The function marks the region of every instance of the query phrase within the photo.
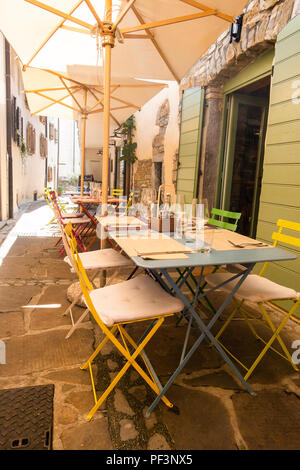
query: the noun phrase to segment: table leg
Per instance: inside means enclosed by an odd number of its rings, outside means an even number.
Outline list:
[[[255,395],[250,385],[245,380],[224,350],[214,337],[210,330],[218,319],[232,298],[254,267],[252,263],[245,271],[234,276],[227,283],[240,276],[240,279],[207,326],[205,324],[201,319],[193,307],[182,293],[179,287],[172,279],[166,270],[162,269],[161,271],[165,278],[174,290],[174,291],[183,302],[192,316],[198,324],[202,332],[200,336],[183,359],[183,356],[179,365],[161,392],[156,398],[146,412],[146,416],[149,416],[159,402],[161,398],[167,391],[186,364],[200,345],[205,337],[207,336],[210,341],[215,347],[219,353],[235,374],[239,379],[246,389],[251,395]],[[210,291],[217,290],[220,286],[216,287]]]

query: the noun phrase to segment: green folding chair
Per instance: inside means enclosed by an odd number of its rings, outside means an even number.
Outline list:
[[[237,229],[238,223],[241,217],[241,213],[233,212],[215,208],[211,209],[211,215],[207,222],[209,225],[229,230],[235,232]],[[202,304],[205,302],[212,312],[215,313],[216,311],[214,307],[207,297],[204,297],[204,300],[201,300]],[[187,282],[185,283],[193,295],[194,297],[196,293],[193,287]],[[178,284],[183,277],[187,270],[181,273],[178,269],[179,276],[180,275],[176,282]],[[192,273],[190,276],[196,287],[198,282],[194,275]],[[202,293],[208,282],[205,282],[200,288],[199,295]],[[213,274],[220,268],[216,265],[212,273]],[[182,319],[182,315],[177,321],[176,326],[179,324]]]

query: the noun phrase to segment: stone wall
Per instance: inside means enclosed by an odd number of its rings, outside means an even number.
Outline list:
[[[142,191],[142,189],[147,188],[151,188],[152,184],[151,185],[152,173],[152,159],[149,159],[145,160],[138,160],[135,164],[134,185],[134,189],[137,190]]]
[[[197,86],[222,86],[227,80],[235,75],[246,66],[255,60],[259,55],[272,47],[276,41],[279,32],[291,18],[294,8],[295,0],[252,0],[245,9],[241,39],[239,43],[230,43],[230,28],[227,29],[190,70],[186,77],[181,81],[180,90]]]

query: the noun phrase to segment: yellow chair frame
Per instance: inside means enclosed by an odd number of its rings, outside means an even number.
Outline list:
[[[143,354],[143,350],[153,336],[163,323],[166,317],[174,315],[174,313],[167,314],[156,317],[133,321],[116,323],[110,326],[105,325],[97,313],[92,301],[89,293],[94,289],[92,284],[89,279],[83,266],[78,253],[76,240],[73,235],[71,223],[68,223],[65,229],[69,242],[74,262],[77,272],[82,292],[87,306],[93,317],[105,336],[105,337],[87,361],[81,368],[82,370],[89,369],[95,404],[87,416],[87,421],[90,421],[95,413],[103,403],[112,390],[113,390],[131,365],[158,396],[160,390],[146,361]],[[98,400],[97,396],[94,379],[92,371],[92,363],[109,340],[111,341],[117,349],[124,357],[127,361],[108,387],[102,394]],[[124,327],[127,324],[140,322],[143,321],[152,321],[152,326],[139,345],[134,341]],[[148,375],[135,360],[140,355],[148,372]],[[163,395],[162,400],[170,409],[174,405]],[[116,334],[120,336],[122,343],[117,339]],[[130,347],[134,349],[130,353]]]
[[[280,307],[272,301],[257,302],[261,315],[260,319],[243,307],[245,300],[239,301],[235,298],[232,299],[235,303],[235,308],[215,337],[223,348],[246,372],[244,379],[247,380],[261,361],[268,350],[270,349],[278,355],[288,361],[292,366],[295,371],[300,371],[294,363],[289,352],[280,335],[282,330],[288,321],[294,314],[300,305],[300,299],[294,298],[288,299],[294,302],[294,304],[289,311]],[[219,339],[239,311],[255,338],[265,344],[263,349],[250,367],[248,367],[229,351]],[[276,247],[279,242],[296,247],[300,247],[300,238],[288,235],[282,233],[284,229],[300,232],[300,223],[296,223],[280,219],[276,222],[279,230],[271,235],[274,241],[273,246]],[[258,334],[251,322],[253,320],[260,321],[271,330],[272,334],[270,339],[266,341]],[[268,306],[285,316],[279,326],[276,328],[270,317],[265,306]],[[270,262],[266,262],[258,275],[263,276]],[[282,352],[278,351],[272,345],[276,339],[281,347]]]

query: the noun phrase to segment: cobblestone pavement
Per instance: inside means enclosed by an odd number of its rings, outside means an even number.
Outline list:
[[[49,208],[39,201],[25,207],[17,220],[0,227],[0,339],[6,343],[7,363],[0,366],[0,389],[53,383],[55,387],[54,406],[54,449],[74,450],[137,449],[298,449],[300,442],[300,377],[287,362],[272,353],[268,354],[249,380],[256,393],[255,398],[246,393],[216,351],[207,344],[202,344],[168,392],[168,397],[179,409],[179,414],[170,411],[161,403],[147,420],[144,412],[154,399],[151,391],[132,368],[123,378],[90,423],[86,421],[87,413],[93,405],[93,396],[88,372],[79,370],[79,366],[87,359],[102,338],[98,328],[88,317],[67,341],[65,337],[70,327],[70,317],[61,315],[68,305],[67,289],[76,279],[59,256],[55,245],[58,235],[54,226],[46,225],[51,218]],[[178,363],[186,327],[183,321],[175,328],[176,318],[171,317],[152,339],[147,350],[154,368],[164,384]],[[251,361],[260,346],[241,321],[236,320],[223,338],[243,361]],[[93,366],[98,393],[102,391],[124,363],[111,345],[107,344]],[[290,320],[282,336],[288,346],[295,340],[300,339],[300,325]],[[107,272],[107,283],[114,283],[126,278],[127,272]],[[129,327],[129,333],[136,337],[143,332],[141,324]],[[73,312],[76,320],[84,310],[77,305]],[[215,296],[213,300],[216,305],[223,299]],[[258,331],[263,334],[265,329],[257,323]]]

